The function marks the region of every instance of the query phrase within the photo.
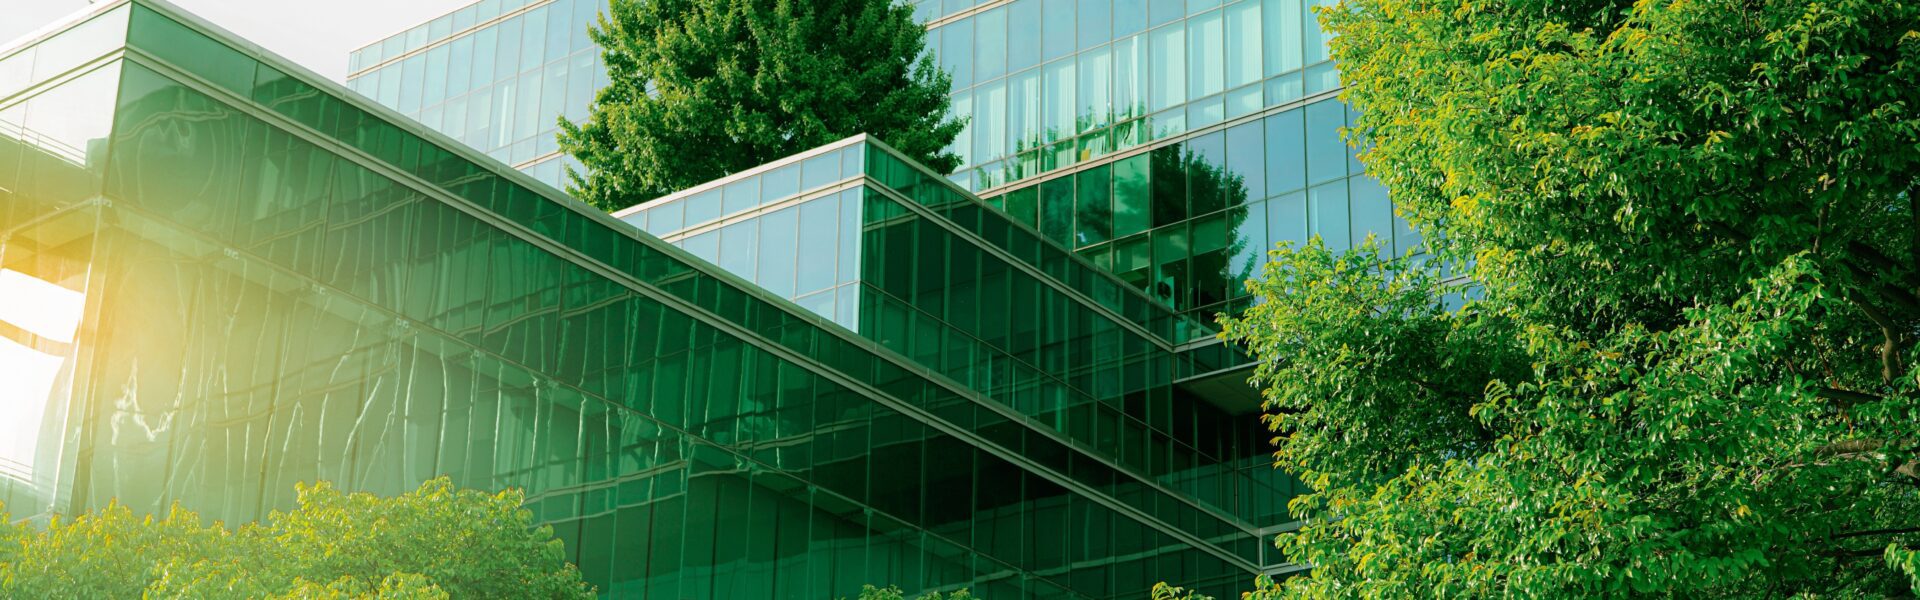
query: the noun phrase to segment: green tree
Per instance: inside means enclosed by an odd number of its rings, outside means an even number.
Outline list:
[[[1920,4],[1874,0],[1506,1],[1346,0],[1321,16],[1331,26],[1368,171],[1388,184],[1398,208],[1427,235],[1435,260],[1381,257],[1370,246],[1339,256],[1316,245],[1280,250],[1252,290],[1267,301],[1226,322],[1226,336],[1250,347],[1280,442],[1277,458],[1315,490],[1293,504],[1310,522],[1280,540],[1285,553],[1314,570],[1263,590],[1256,597],[1617,597],[1849,597],[1911,594],[1920,534],[1920,351],[1920,196]],[[1468,274],[1469,288],[1444,275]]]
[[[908,600],[904,592],[896,586],[890,586],[882,588],[871,585],[864,585],[858,600]],[[933,592],[914,598],[914,600],[976,600],[965,588],[946,595],[937,592]]]
[[[381,598],[385,599],[480,598],[593,598],[576,569],[565,561],[561,544],[547,527],[534,527],[518,490],[493,494],[455,489],[445,477],[426,482],[418,490],[390,498],[342,493],[326,483],[300,487],[297,508],[230,532],[219,522],[203,526],[200,516],[176,506],[164,516],[138,516],[119,504],[69,519],[55,519],[44,528],[0,524],[0,596],[52,598]]]
[[[597,95],[588,121],[578,124],[562,121],[561,146],[588,169],[569,174],[576,196],[611,211],[852,135],[869,133],[942,174],[960,166],[957,155],[944,151],[965,125],[948,116],[950,80],[925,50],[925,29],[913,20],[911,6],[890,0],[811,2],[799,0],[614,0],[589,34],[603,51],[611,83]]]

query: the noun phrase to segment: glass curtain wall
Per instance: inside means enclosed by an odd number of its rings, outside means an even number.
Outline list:
[[[860,337],[675,248],[482,160],[453,141],[373,109],[164,5],[122,2],[93,9],[104,19],[125,19],[125,57],[112,26],[103,42],[48,79],[33,71],[0,100],[6,154],[0,154],[0,282],[40,299],[26,311],[0,312],[8,372],[40,372],[38,431],[59,431],[24,461],[12,445],[0,492],[70,511],[117,500],[146,511],[179,501],[217,519],[244,520],[290,503],[293,481],[328,479],[348,489],[395,494],[439,473],[469,487],[523,486],[540,521],[553,524],[588,577],[606,593],[642,597],[850,597],[862,583],[895,583],[911,591],[971,587],[993,597],[1134,597],[1154,575],[1230,595],[1259,568],[1265,541],[1229,519],[1139,482],[1137,476],[879,342]]]

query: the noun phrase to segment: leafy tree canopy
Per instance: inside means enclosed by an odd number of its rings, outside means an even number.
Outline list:
[[[808,1],[804,0],[614,0],[589,35],[603,49],[611,83],[598,94],[586,123],[562,123],[561,146],[587,166],[587,172],[569,174],[575,194],[590,203],[611,211],[853,135],[870,133],[929,167],[944,173],[959,167],[957,155],[944,151],[965,125],[948,116],[950,77],[936,66],[925,49],[926,30],[912,19],[911,6],[891,0]]]
[[[1310,522],[1279,541],[1290,559],[1315,566],[1308,574],[1262,587],[1256,597],[1855,597],[1911,594],[1920,543],[1920,277],[1920,4],[1879,0],[1610,0],[1542,1],[1345,0],[1321,16],[1332,29],[1368,170],[1389,185],[1398,208],[1427,234],[1433,260],[1380,257],[1372,246],[1338,255],[1316,244],[1280,250],[1252,290],[1267,301],[1226,322],[1226,337],[1245,343],[1261,360],[1256,372],[1279,440],[1278,462],[1315,488],[1292,506]]]
[[[222,524],[202,525],[200,516],[176,506],[166,515],[141,517],[119,504],[69,519],[56,518],[44,528],[14,523],[0,512],[0,596],[30,598],[339,598],[424,599],[465,598],[594,598],[575,568],[564,560],[562,545],[547,527],[534,528],[517,490],[492,494],[455,489],[446,478],[425,482],[418,490],[391,498],[342,493],[326,483],[299,487],[298,508],[229,532]]]

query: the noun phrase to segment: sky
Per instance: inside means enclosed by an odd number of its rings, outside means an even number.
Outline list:
[[[279,55],[337,81],[344,80],[349,51],[447,13],[475,0],[171,0],[172,3]],[[0,0],[0,44],[5,44],[62,17],[85,8],[89,0]]]

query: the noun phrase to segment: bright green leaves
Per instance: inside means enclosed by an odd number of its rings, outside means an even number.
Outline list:
[[[265,523],[247,524],[230,533],[219,523],[203,527],[199,516],[177,507],[163,517],[138,517],[119,504],[69,520],[57,519],[43,530],[0,524],[0,594],[9,597],[298,598],[430,599],[456,597],[592,598],[576,569],[564,560],[561,544],[546,527],[535,528],[517,490],[495,494],[456,489],[442,477],[423,484],[418,490],[390,498],[342,493],[325,483],[300,488],[298,509],[273,513]]]
[[[925,52],[925,30],[912,19],[912,7],[886,0],[808,2],[793,0],[615,0],[591,34],[604,53],[611,83],[597,96],[588,122],[562,124],[561,145],[588,168],[571,176],[575,194],[588,202],[612,211],[855,134],[870,133],[931,168],[944,172],[958,167],[958,157],[944,151],[965,125],[948,117],[950,79]]]
[[[903,591],[895,585],[882,588],[871,585],[864,585],[858,600],[908,600]],[[938,592],[933,592],[913,598],[912,600],[973,600],[974,596],[966,589],[961,589],[945,595]]]
[[[1339,34],[1333,42],[1368,151],[1363,159],[1438,253],[1431,261],[1387,260],[1365,250],[1339,257],[1316,248],[1283,249],[1253,290],[1264,300],[1225,329],[1262,359],[1255,374],[1282,442],[1276,457],[1317,489],[1293,506],[1311,521],[1280,541],[1289,559],[1316,569],[1263,592],[1277,597],[1874,596],[1906,592],[1920,538],[1920,445],[1914,433],[1920,420],[1920,197],[1920,6],[1898,2],[1609,1],[1466,3],[1419,0],[1347,0],[1321,16]],[[1435,268],[1442,263],[1471,265],[1472,301],[1452,301]]]
[[[1310,481],[1323,476],[1346,482],[1383,482],[1417,463],[1435,464],[1449,457],[1483,453],[1494,435],[1468,413],[1490,380],[1523,375],[1526,365],[1516,348],[1499,348],[1513,334],[1503,322],[1443,310],[1443,295],[1457,292],[1441,284],[1437,273],[1413,268],[1412,258],[1386,259],[1377,254],[1377,243],[1370,237],[1359,249],[1341,256],[1328,251],[1317,238],[1298,250],[1285,244],[1271,254],[1263,277],[1248,283],[1250,292],[1267,300],[1238,317],[1222,320],[1224,338],[1241,344],[1262,359],[1253,378],[1263,389],[1270,425],[1284,441],[1276,455],[1277,464]]]

